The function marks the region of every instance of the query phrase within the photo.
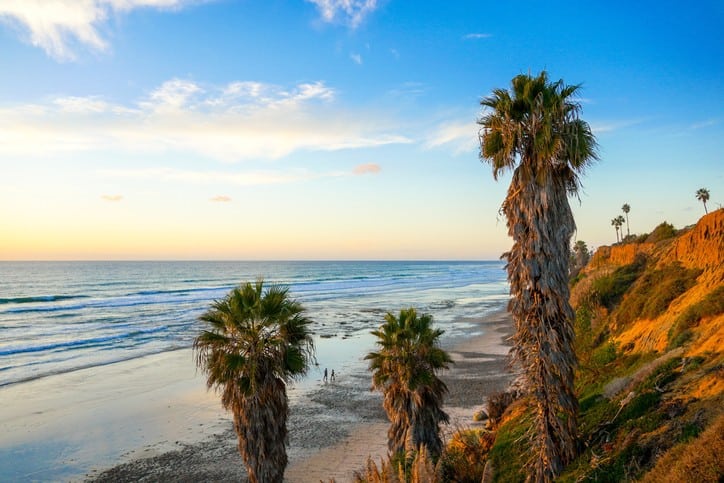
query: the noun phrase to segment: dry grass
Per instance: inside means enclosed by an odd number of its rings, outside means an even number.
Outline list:
[[[694,481],[702,483],[711,482],[718,482],[724,480],[724,415],[720,415],[709,428],[697,438],[690,442],[681,444],[674,447],[660,458],[654,468],[642,480],[649,483]]]
[[[372,458],[368,457],[365,468],[362,472],[354,472],[354,483],[432,483],[436,481],[435,467],[428,455],[427,451],[422,448],[416,452],[412,461],[380,460],[379,468]]]
[[[470,430],[461,430],[455,433],[445,449],[438,464],[437,475],[439,481],[448,481],[462,483],[479,483],[483,476],[487,459],[487,454],[495,441],[495,433],[484,430],[468,429]]]

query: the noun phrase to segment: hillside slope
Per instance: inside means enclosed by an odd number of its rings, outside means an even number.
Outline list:
[[[670,225],[662,224],[651,235],[635,238],[641,241],[600,248],[573,282],[571,301],[576,311],[576,350],[579,360],[576,385],[580,404],[580,455],[560,477],[559,481],[724,481],[724,303],[724,208],[702,217],[695,226],[677,233]],[[523,434],[530,411],[524,399],[513,404],[498,426],[495,442],[487,456],[496,472],[493,481],[515,481],[524,477],[522,460],[526,443]]]

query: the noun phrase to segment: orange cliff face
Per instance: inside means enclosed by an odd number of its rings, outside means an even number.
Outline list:
[[[616,331],[614,338],[621,347],[627,346],[636,351],[655,351],[663,352],[667,350],[669,331],[680,315],[724,283],[724,209],[719,209],[701,218],[694,227],[682,235],[657,243],[634,243],[598,248],[589,265],[582,271],[588,276],[572,289],[571,301],[575,306],[589,289],[593,280],[609,273],[621,266],[631,264],[640,253],[649,257],[649,267],[659,269],[679,262],[684,268],[702,270],[694,286],[672,301],[667,310],[654,320],[638,319]],[[724,313],[703,318],[694,331],[697,339],[687,348],[687,355],[695,355],[707,352],[719,354],[724,353]]]
[[[719,209],[701,218],[694,228],[674,241],[662,256],[659,263],[663,265],[678,260],[684,267],[701,269],[711,274],[719,273],[719,283],[724,282],[724,232],[724,209]]]
[[[648,255],[652,253],[656,246],[654,243],[628,243],[628,244],[609,246],[602,246],[597,249],[584,272],[588,272],[608,266],[620,266],[632,263],[637,255],[642,253]]]

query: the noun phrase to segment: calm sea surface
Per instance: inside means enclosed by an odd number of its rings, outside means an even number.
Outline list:
[[[509,293],[502,262],[0,262],[0,386],[64,372],[116,362],[174,349],[189,347],[203,325],[196,319],[214,299],[222,298],[234,285],[263,276],[267,282],[279,282],[289,286],[292,296],[304,304],[315,323],[313,331],[321,342],[358,337],[380,324],[385,312],[412,306],[423,312],[431,313],[449,337],[461,336],[469,326],[467,319],[484,315],[502,306]]]

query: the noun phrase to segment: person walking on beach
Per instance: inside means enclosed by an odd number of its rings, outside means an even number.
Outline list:
[[[323,381],[326,382],[328,381],[328,372],[326,367],[324,370]]]
[[[334,369],[332,369],[330,377],[330,381],[334,382],[335,380],[335,373]]]

